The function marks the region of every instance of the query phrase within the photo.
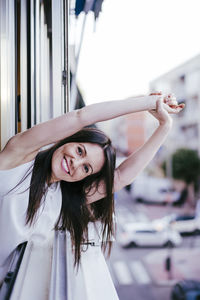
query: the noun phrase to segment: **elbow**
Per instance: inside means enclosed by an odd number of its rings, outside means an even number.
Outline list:
[[[133,175],[133,172],[126,174],[126,172],[121,172],[118,168],[116,173],[115,171],[114,188],[115,186],[114,191],[118,191],[127,186],[127,185],[131,185],[135,179],[136,175],[135,172]]]
[[[20,155],[26,153],[27,149],[27,147],[24,147],[23,142],[23,132],[19,132],[21,133],[18,133],[14,136],[10,138],[4,148],[7,151],[14,153],[16,153],[16,155]]]
[[[114,192],[120,191],[122,188],[126,186],[126,185],[123,181],[123,176],[122,178],[121,173],[119,169],[117,169],[115,170],[114,181]]]
[[[9,139],[4,148],[5,149],[9,150],[10,151],[16,150],[17,149],[17,145],[19,144],[18,142],[20,133],[17,134]]]

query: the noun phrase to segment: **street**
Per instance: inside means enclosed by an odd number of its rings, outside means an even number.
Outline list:
[[[116,242],[114,243],[111,256],[107,261],[113,281],[114,283],[120,300],[169,300],[172,287],[174,283],[184,278],[200,279],[200,272],[195,263],[199,257],[200,235],[188,236],[184,237],[181,246],[170,249],[162,247],[132,247],[124,249]],[[123,189],[117,196],[117,207],[121,208],[122,205],[134,213],[136,207],[127,191]],[[171,266],[172,266],[170,274],[166,271],[165,265],[167,256],[170,255],[172,263]],[[156,207],[156,218],[160,216],[158,212],[163,216],[164,211],[162,207]],[[152,217],[154,207],[147,205],[147,210]],[[143,205],[143,212],[145,209],[145,205],[139,204],[140,209]],[[166,210],[169,208],[163,208]]]

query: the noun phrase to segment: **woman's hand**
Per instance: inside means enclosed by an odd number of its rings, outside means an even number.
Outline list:
[[[151,93],[150,96],[155,95],[156,95],[160,96],[163,100],[164,105],[163,105],[165,109],[166,109],[168,113],[172,114],[176,114],[180,112],[185,106],[185,104],[184,103],[178,104],[178,103],[174,94],[163,95],[162,92],[154,92],[156,93]],[[154,111],[156,110],[152,110],[150,111]]]
[[[158,120],[160,125],[170,125],[171,127],[172,123],[172,119],[167,110],[165,109],[163,99],[161,98],[156,101],[156,108],[157,109],[148,111]]]
[[[161,125],[167,123],[171,124],[172,122],[172,118],[168,115],[171,114],[176,114],[180,112],[185,106],[185,104],[184,103],[178,104],[178,103],[175,96],[172,94],[168,94],[170,95],[163,96],[161,92],[157,92],[159,93],[152,93],[149,95],[156,95],[160,96],[156,103],[156,108],[157,109],[148,111],[158,120]]]

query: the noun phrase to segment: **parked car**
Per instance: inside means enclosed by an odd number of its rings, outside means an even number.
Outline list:
[[[180,192],[177,192],[173,187],[171,181],[167,178],[161,178],[153,177],[145,175],[142,175],[137,177],[134,181],[131,186],[131,194],[136,201],[151,203],[162,204],[173,203],[179,200],[180,196]]]
[[[167,216],[166,216],[163,218],[154,220],[153,223],[156,224],[157,224],[157,226],[165,227],[165,228],[169,227],[174,230],[178,231],[179,233],[183,235],[186,234],[193,234],[200,233],[200,216],[190,215],[182,215],[172,214]]]
[[[142,246],[146,247],[151,246],[177,246],[181,244],[182,240],[180,234],[176,231],[169,229],[166,228],[162,229],[160,227],[149,222],[150,223],[127,223],[122,226],[118,229],[117,240],[122,247],[137,246]]]
[[[200,299],[200,281],[188,279],[186,280],[182,280],[178,282],[173,286],[170,299],[173,300],[180,300],[185,299],[192,300],[196,300]]]
[[[189,215],[177,215],[174,221],[173,219],[170,224],[172,228],[182,234],[189,234],[200,233],[200,217],[197,217]]]

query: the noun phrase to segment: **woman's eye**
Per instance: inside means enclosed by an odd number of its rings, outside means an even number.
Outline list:
[[[79,146],[78,148],[78,154],[81,155],[82,155],[82,151],[83,152],[81,148]]]
[[[89,169],[87,165],[84,165],[84,169],[87,174],[89,171]]]

